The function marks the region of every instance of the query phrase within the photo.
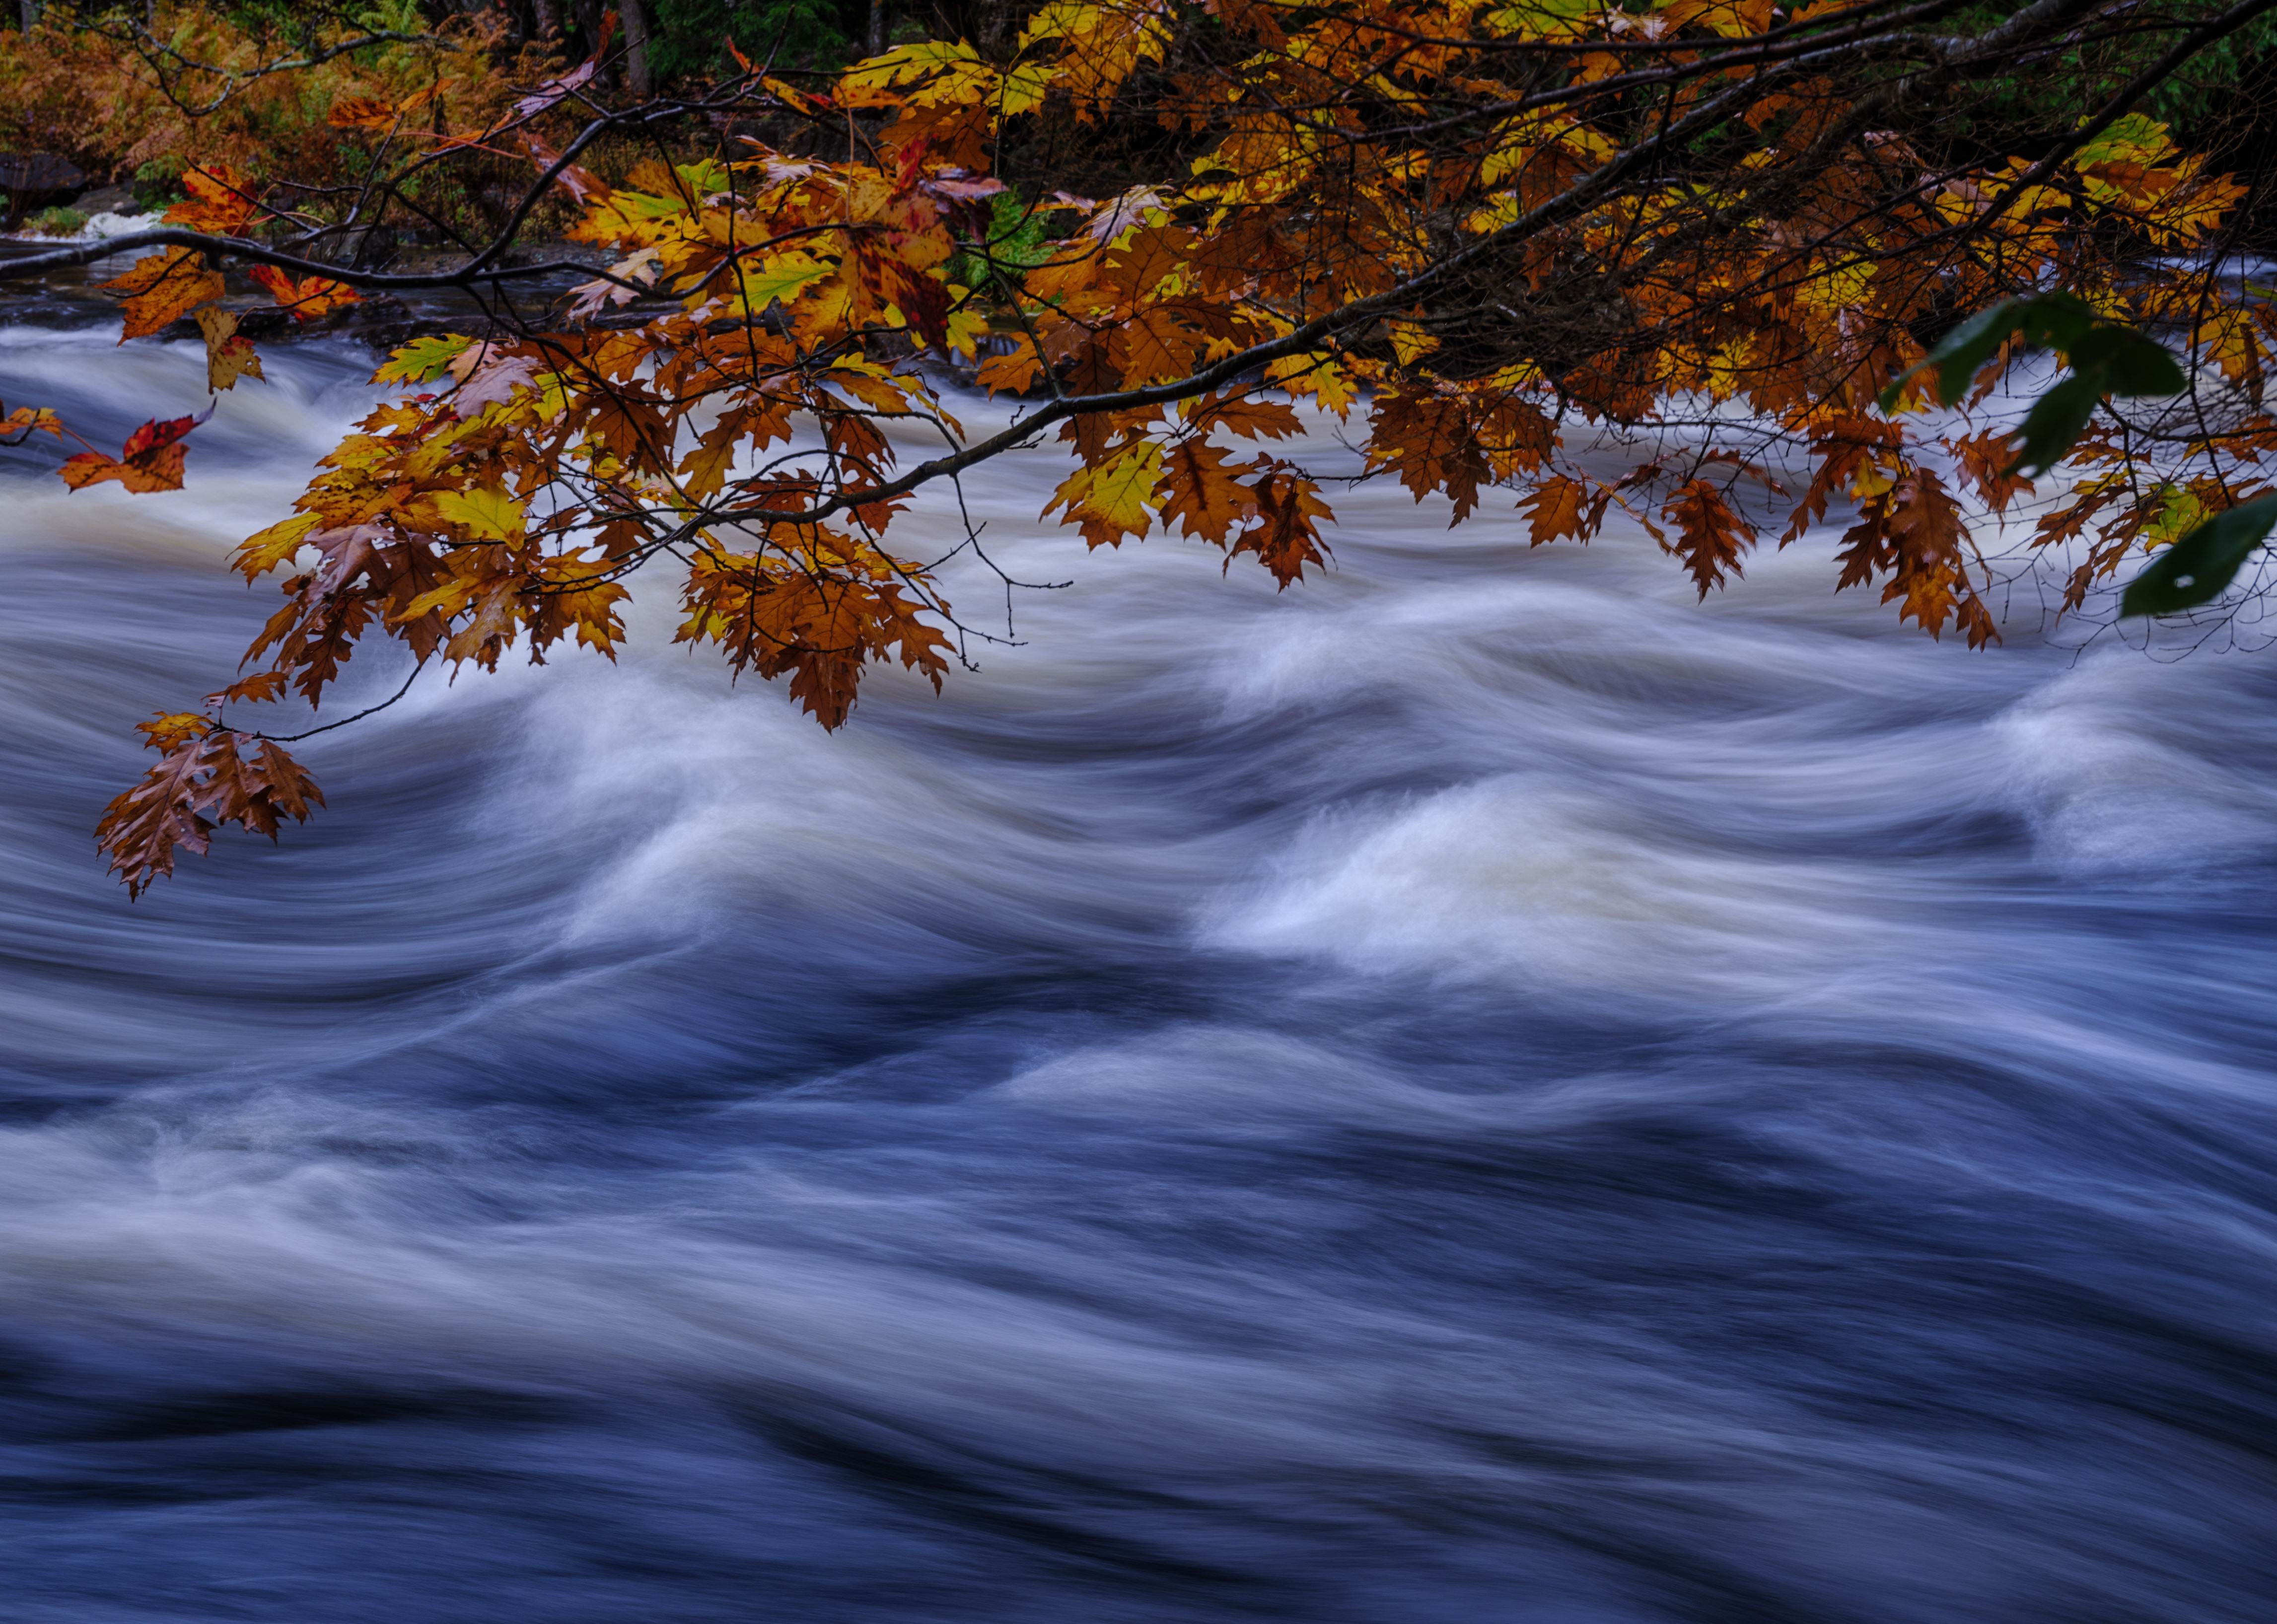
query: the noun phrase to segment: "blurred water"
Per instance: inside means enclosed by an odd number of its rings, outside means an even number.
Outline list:
[[[2277,1617],[2277,1108],[2270,1086],[2277,672],[2270,659],[1936,646],[1831,584],[1825,538],[1751,563],[1746,584],[1703,606],[1643,542],[1527,552],[1495,521],[1452,531],[1395,491],[1338,494],[1337,573],[1288,593],[1175,542],[1095,558],[1033,519],[1061,465],[1046,451],[988,471],[969,495],[1000,563],[1065,591],[1020,593],[1019,635],[947,694],[883,674],[840,736],[666,644],[665,605],[644,608],[636,652],[419,686],[401,706],[304,747],[334,806],[278,848],[235,837],[131,907],[91,854],[95,812],[137,770],[131,723],[222,682],[268,602],[217,568],[225,546],[277,515],[358,403],[354,355],[296,349],[199,431],[182,494],[65,493],[47,450],[0,454],[6,1115],[0,1122],[0,1573],[26,1624],[164,1620],[2227,1620]],[[60,404],[95,438],[195,403],[198,360],[179,350],[20,331],[0,341],[0,396]],[[989,582],[967,568],[958,601],[985,621]]]

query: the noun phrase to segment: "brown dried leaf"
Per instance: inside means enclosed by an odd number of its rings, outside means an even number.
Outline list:
[[[263,379],[260,359],[251,341],[238,335],[239,315],[215,306],[206,306],[195,311],[195,317],[207,347],[209,392],[232,388],[240,376]]]

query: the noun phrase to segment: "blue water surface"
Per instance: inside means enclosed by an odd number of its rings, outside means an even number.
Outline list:
[[[400,705],[304,747],[331,806],[276,848],[232,834],[138,904],[103,874],[88,831],[140,765],[131,725],[222,684],[273,598],[220,568],[226,546],[278,515],[364,397],[351,350],[279,352],[195,437],[182,493],[65,492],[44,446],[0,453],[0,774],[4,774],[0,1086],[0,1613],[27,1624],[857,1621],[1321,1620],[1321,1624],[2251,1620],[2277,1617],[2277,1091],[2272,1088],[2277,662],[2044,639],[2023,606],[1999,650],[1934,644],[1832,582],[1828,536],[1750,561],[1748,581],[1706,606],[1641,537],[1533,553],[1505,518],[1465,526],[1370,485],[1337,496],[1336,571],[1287,593],[1176,541],[1094,558],[1034,517],[1062,471],[1054,449],[1017,457],[967,492],[994,561],[1015,577],[1017,647],[983,645],[946,692],[883,672],[839,736],[671,642],[668,589],[643,600],[628,656],[422,681]],[[94,439],[196,403],[198,358],[178,348],[18,331],[0,343],[0,395],[57,403]],[[975,626],[1001,631],[1005,588],[969,555],[947,572]],[[385,697],[402,671],[377,649],[353,666],[342,704]]]

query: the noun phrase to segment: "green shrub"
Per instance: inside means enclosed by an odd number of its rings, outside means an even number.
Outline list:
[[[181,200],[184,194],[177,182],[187,164],[179,156],[166,155],[146,161],[135,170],[133,178],[133,191],[137,202],[150,209],[164,208]]]
[[[859,54],[857,45],[866,6],[837,0],[651,0],[651,66],[659,82],[684,75],[730,74],[736,70],[725,44],[730,38],[750,60],[761,63],[772,52],[778,69],[835,69]]]

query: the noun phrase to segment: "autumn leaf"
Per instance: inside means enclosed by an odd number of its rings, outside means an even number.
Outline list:
[[[618,20],[618,12],[612,8],[602,14],[599,37],[589,59],[568,72],[542,83],[534,93],[514,103],[515,117],[525,119],[535,118],[588,85],[602,65]]]
[[[1555,474],[1542,481],[1521,499],[1519,509],[1527,515],[1532,545],[1537,546],[1564,538],[1587,540],[1596,530],[1609,504],[1609,496],[1601,491],[1592,501],[1589,485],[1580,480]]]
[[[523,506],[501,491],[482,488],[464,492],[445,492],[437,493],[433,500],[436,510],[444,518],[468,530],[479,539],[513,540],[521,538],[525,528]]]
[[[1177,522],[1189,535],[1223,545],[1234,525],[1257,511],[1256,500],[1238,476],[1246,469],[1227,466],[1228,453],[1203,439],[1189,438],[1177,443],[1162,454],[1156,488],[1164,522]]]
[[[1811,446],[1822,461],[1803,496],[1791,514],[1789,526],[1781,538],[1782,547],[1802,536],[1810,524],[1824,517],[1830,499],[1847,488],[1857,495],[1860,477],[1896,454],[1906,441],[1902,424],[1861,415],[1846,414],[1813,426]],[[1890,482],[1885,477],[1875,482],[1884,490]]]
[[[1393,471],[1416,500],[1443,490],[1453,504],[1452,525],[1460,523],[1477,505],[1479,487],[1494,477],[1485,449],[1481,443],[1469,404],[1456,395],[1399,390],[1380,392],[1371,408],[1370,460]]]
[[[0,443],[19,444],[34,431],[44,431],[60,438],[64,431],[60,417],[52,408],[19,407],[0,422]]]
[[[1032,341],[1022,334],[1010,352],[983,360],[976,373],[976,382],[993,395],[1002,391],[1023,394],[1032,386],[1043,372],[1044,363]]]
[[[736,455],[741,438],[740,433],[716,433],[705,436],[684,455],[681,466],[689,495],[699,499],[707,499],[720,492]]]
[[[1285,468],[1270,473],[1254,486],[1255,522],[1236,539],[1228,554],[1228,567],[1238,555],[1254,553],[1283,589],[1302,578],[1306,566],[1324,567],[1328,551],[1319,533],[1319,525],[1333,519],[1332,510],[1318,498],[1318,484]]]
[[[977,360],[979,343],[988,337],[991,330],[988,317],[982,310],[969,304],[952,309],[946,319],[946,347],[950,354],[971,361]]]
[[[213,728],[209,718],[196,713],[155,713],[152,721],[136,724],[136,731],[143,734],[146,747],[171,753],[187,743],[204,738]]]
[[[135,898],[157,877],[171,873],[177,848],[204,855],[215,827],[228,822],[275,839],[283,817],[304,821],[324,799],[313,780],[279,744],[221,728],[204,717],[187,713],[162,716],[140,727],[150,746],[161,751],[161,763],[110,804],[96,830],[97,842]]]
[[[238,334],[239,315],[211,305],[199,309],[194,315],[207,347],[209,391],[231,390],[240,377],[248,376],[259,379],[263,377],[258,355],[251,342]]]
[[[79,454],[65,460],[57,471],[73,490],[116,479],[132,492],[146,493],[181,488],[186,446],[181,443],[185,436],[210,415],[211,408],[205,414],[164,421],[151,420],[134,431],[126,441],[118,460],[91,452]]]
[[[220,273],[207,269],[202,254],[193,248],[169,248],[138,261],[127,272],[102,285],[105,290],[121,294],[125,324],[121,341],[156,333],[198,305],[223,297],[225,287]]]
[[[1060,484],[1045,513],[1064,507],[1066,522],[1078,525],[1088,547],[1119,544],[1125,536],[1145,536],[1152,523],[1151,502],[1163,457],[1160,446],[1143,441],[1116,450],[1101,466],[1083,468]]]
[[[735,274],[733,295],[727,302],[727,315],[761,316],[778,302],[794,305],[806,290],[836,273],[836,267],[798,253],[765,258],[756,263],[737,265]]]
[[[389,359],[374,372],[373,383],[425,383],[437,377],[474,342],[463,335],[440,334],[417,338],[393,351]]]
[[[171,206],[163,217],[166,223],[195,231],[225,236],[240,236],[260,210],[250,179],[226,163],[192,166],[183,172],[179,182],[189,195]]]
[[[1710,588],[1722,588],[1727,576],[1740,575],[1740,555],[1755,543],[1755,529],[1731,509],[1720,490],[1709,481],[1694,478],[1679,486],[1666,500],[1661,513],[1677,530],[1677,538],[1666,545],[1684,560],[1703,601]]]
[[[290,561],[323,521],[319,514],[309,512],[297,515],[256,533],[237,546],[232,556],[231,563],[250,580]]]
[[[506,355],[476,369],[453,397],[454,407],[462,416],[471,417],[485,407],[509,402],[518,390],[536,388],[542,362],[536,355]]]
[[[346,304],[362,301],[362,295],[353,287],[335,280],[315,276],[297,280],[276,267],[257,263],[248,272],[279,305],[290,309],[297,321],[306,323],[321,319]]]
[[[1324,352],[1314,352],[1270,362],[1266,369],[1267,380],[1297,395],[1312,395],[1321,406],[1344,419],[1359,399],[1359,389],[1351,374]]]
[[[1841,542],[1838,590],[1869,583],[1882,572],[1889,575],[1881,600],[1900,602],[1900,619],[1910,619],[1938,637],[1947,621],[1958,616],[1972,647],[1996,639],[1998,634],[1968,577],[1964,549],[1969,538],[1957,505],[1935,471],[1908,465],[1889,488],[1869,499]]]
[[[1242,438],[1283,438],[1301,434],[1303,424],[1294,409],[1284,402],[1247,394],[1215,393],[1189,401],[1180,410],[1184,420],[1203,429],[1223,428]]]
[[[383,133],[397,128],[399,122],[432,103],[443,91],[445,82],[439,77],[429,81],[424,87],[392,100],[360,95],[335,96],[324,119],[330,127],[345,129],[354,128]],[[592,70],[590,64],[582,71],[589,78]]]
[[[334,128],[357,128],[384,132],[393,128],[401,116],[394,104],[372,98],[354,96],[338,98],[326,114],[326,123]]]
[[[898,657],[903,666],[923,672],[938,686],[949,645],[921,616],[925,605],[911,597],[902,582],[922,579],[922,571],[887,561],[853,539],[826,535],[788,560],[720,553],[701,554],[690,572],[682,599],[687,613],[675,641],[712,641],[722,647],[735,667],[764,676],[788,676],[792,698],[827,728],[842,725],[856,698],[864,661]]]
[[[1119,355],[1119,369],[1125,387],[1139,386],[1183,376],[1189,369],[1196,351],[1196,334],[1176,312],[1157,308],[1140,310],[1110,332],[1109,345]]]
[[[283,697],[289,688],[289,674],[281,671],[269,670],[255,673],[232,683],[205,698],[208,705],[217,706],[226,704],[248,702],[259,703],[272,702]]]
[[[2240,309],[2217,312],[2206,324],[2201,339],[2205,355],[2216,364],[2228,381],[2253,386],[2259,378],[2267,346],[2255,319],[2255,313]]]
[[[1946,439],[1945,444],[1956,458],[1963,474],[1995,515],[2004,513],[2018,494],[2030,495],[2035,490],[2035,481],[2013,471],[2015,456],[2012,435],[2001,431],[1988,430],[1973,436]]]

